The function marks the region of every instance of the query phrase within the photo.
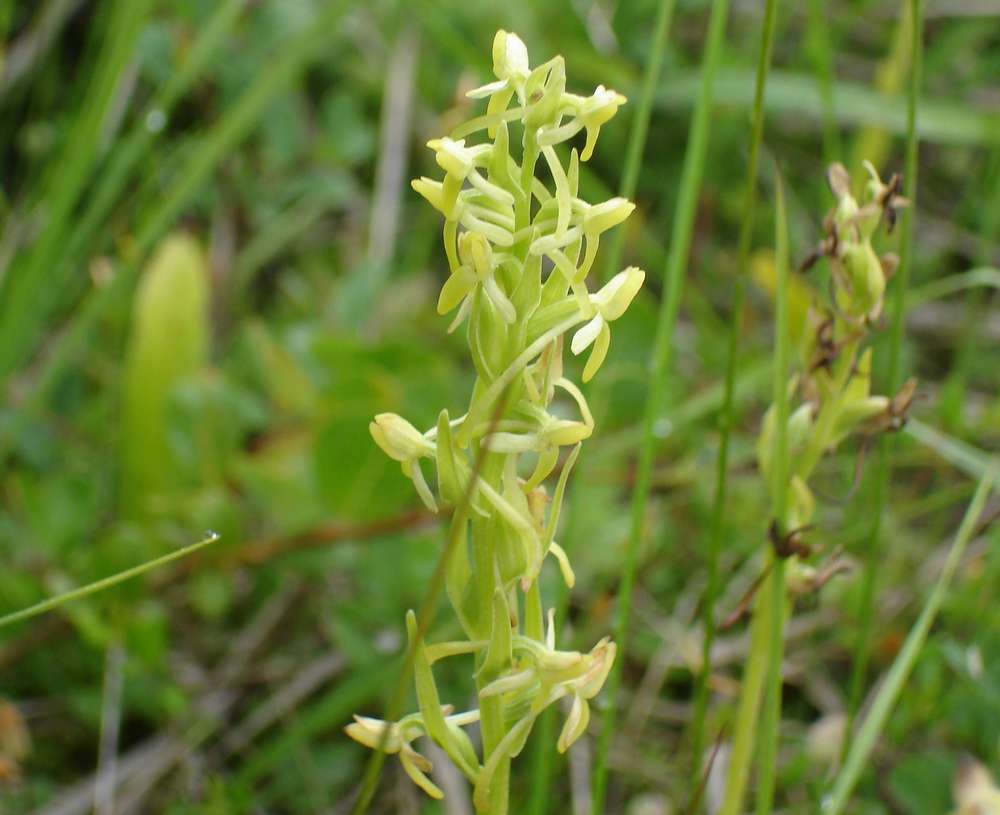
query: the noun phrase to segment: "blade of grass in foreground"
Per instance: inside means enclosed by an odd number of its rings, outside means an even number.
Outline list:
[[[65,604],[110,588],[132,578],[171,562],[185,557],[217,541],[220,537],[213,532],[205,539],[134,567],[78,588],[60,594],[18,611],[0,617],[0,628],[26,620],[47,612]]]
[[[660,307],[654,344],[650,386],[643,421],[643,435],[632,501],[630,525],[618,595],[618,609],[615,632],[618,654],[608,681],[608,691],[595,760],[593,779],[593,812],[597,815],[603,814],[606,791],[608,757],[617,722],[618,691],[621,683],[622,667],[627,656],[627,638],[631,608],[631,597],[651,478],[655,437],[654,426],[661,411],[665,392],[665,380],[670,366],[673,336],[683,288],[684,272],[688,259],[695,213],[710,133],[710,117],[713,101],[714,80],[722,49],[729,6],[728,0],[713,0],[703,61],[701,87],[691,122],[678,199],[671,234],[670,247],[664,271],[664,292]]]
[[[789,379],[790,348],[788,290],[788,231],[783,186],[776,169],[776,225],[775,258],[777,286],[775,300],[775,363],[773,387],[776,427],[773,451],[772,517],[780,530],[788,529],[787,506],[789,465],[787,431],[789,407],[788,383]],[[784,645],[784,624],[786,603],[784,559],[772,553],[770,617],[770,625],[767,656],[768,662],[767,683],[760,737],[759,768],[756,808],[757,815],[770,815],[773,801],[782,687],[781,669]]]
[[[758,60],[747,171],[744,192],[743,218],[739,240],[737,265],[731,313],[722,406],[719,416],[720,436],[716,462],[716,479],[708,553],[708,577],[703,606],[703,626],[702,669],[697,678],[691,736],[693,762],[692,793],[699,786],[701,757],[704,747],[704,726],[708,700],[708,680],[711,670],[710,656],[715,636],[714,609],[718,591],[718,568],[724,525],[731,429],[734,422],[735,383],[739,351],[739,329],[745,294],[757,195],[757,172],[764,121],[764,96],[769,73],[777,12],[778,0],[767,0]]]
[[[652,37],[652,47],[645,69],[641,92],[632,120],[619,195],[631,201],[634,197],[648,132],[653,100],[658,82],[676,0],[660,0]],[[555,710],[548,709],[539,718],[535,740],[536,751],[528,800],[528,815],[543,815],[549,810],[551,781],[555,754]],[[615,231],[604,265],[602,279],[610,279],[620,266],[624,243],[625,229],[620,228]],[[599,378],[591,390],[591,403],[598,418],[603,415],[607,400],[608,380]],[[576,538],[573,525],[579,516],[584,490],[581,484],[573,491],[571,501],[570,526],[564,545]],[[555,606],[557,619],[564,619],[569,597],[569,590],[560,582],[558,586]],[[578,466],[579,473],[584,467]]]
[[[997,465],[995,461],[986,476],[981,480],[959,528],[941,573],[918,618],[891,667],[874,700],[870,710],[852,743],[844,764],[828,797],[822,802],[823,815],[838,815],[843,812],[879,735],[887,722],[893,707],[919,655],[966,547],[972,537],[995,478]]]
[[[911,68],[908,99],[906,155],[904,185],[910,204],[904,211],[901,228],[900,263],[893,297],[889,343],[887,381],[889,393],[895,393],[900,384],[900,359],[909,282],[912,269],[919,144],[917,126],[918,101],[922,81],[923,21],[921,0],[910,0]],[[891,461],[894,439],[887,435],[880,442],[872,511],[873,527],[867,546],[861,585],[861,597],[858,612],[859,634],[855,646],[848,697],[847,725],[844,736],[844,751],[847,749],[853,722],[861,701],[866,679],[869,647],[872,634],[874,603],[878,562],[881,555],[881,521],[885,510],[891,472]]]

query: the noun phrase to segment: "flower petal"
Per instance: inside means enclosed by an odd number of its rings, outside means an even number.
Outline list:
[[[478,99],[485,98],[493,94],[507,89],[509,85],[509,80],[503,79],[486,84],[466,92],[468,98]]]
[[[448,278],[442,288],[438,299],[437,308],[438,313],[443,315],[453,310],[469,294],[476,282],[475,274],[467,267],[461,266]]]
[[[549,547],[549,552],[556,557],[562,576],[567,588],[573,589],[575,583],[575,575],[572,568],[567,554],[563,548],[553,540]]]
[[[601,330],[597,338],[590,356],[586,364],[582,376],[583,383],[589,382],[600,368],[607,354],[610,344],[611,335],[610,330],[606,322],[602,322]]]
[[[589,722],[589,706],[585,700],[575,694],[570,713],[561,732],[557,746],[560,753],[565,753],[569,748],[585,731]]]
[[[439,800],[444,798],[444,794],[423,772],[432,770],[433,765],[427,759],[405,745],[400,754],[400,760],[405,771],[412,781],[430,797]]]
[[[597,338],[605,324],[604,319],[601,315],[597,315],[582,327],[575,332],[571,344],[571,350],[574,355],[578,355],[591,345]]]

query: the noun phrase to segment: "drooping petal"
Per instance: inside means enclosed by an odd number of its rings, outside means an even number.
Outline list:
[[[400,760],[405,771],[412,781],[430,797],[439,800],[444,798],[444,793],[425,774],[433,769],[432,763],[407,745],[404,746],[400,753]]]
[[[571,342],[571,350],[574,355],[579,355],[596,340],[605,324],[604,317],[599,314],[576,331]]]
[[[447,333],[450,334],[454,332],[470,313],[472,309],[472,297],[466,297],[462,303],[457,314],[453,320],[449,325],[447,329]]]
[[[476,283],[476,276],[468,267],[460,266],[448,279],[442,287],[437,304],[437,310],[439,314],[443,315],[453,310],[471,291]]]
[[[429,510],[434,513],[438,511],[436,502],[424,476],[418,460],[402,461],[402,469],[405,475],[411,479],[418,494],[422,501]]]
[[[611,332],[606,322],[602,322],[601,330],[594,344],[594,347],[586,364],[582,376],[583,383],[589,382],[600,368],[606,356],[610,346]]]
[[[571,711],[562,729],[557,746],[560,753],[565,753],[569,748],[585,731],[589,722],[589,704],[578,695],[574,695]]]
[[[575,586],[575,576],[567,554],[563,548],[553,540],[549,547],[549,552],[555,556],[557,561],[564,581],[567,587],[571,589]]]

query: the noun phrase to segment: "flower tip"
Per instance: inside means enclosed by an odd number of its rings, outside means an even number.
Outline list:
[[[498,79],[504,80],[512,77],[525,78],[530,72],[528,52],[525,43],[514,33],[499,28],[495,36],[492,49],[494,72]]]

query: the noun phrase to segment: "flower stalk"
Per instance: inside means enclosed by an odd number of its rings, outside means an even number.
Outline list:
[[[822,566],[812,565],[813,548],[803,539],[816,511],[816,500],[809,482],[821,460],[852,434],[865,438],[901,427],[916,383],[910,381],[895,398],[870,395],[872,350],[865,345],[882,310],[886,283],[895,267],[894,255],[877,256],[871,240],[882,223],[892,229],[898,209],[907,203],[900,197],[898,176],[883,184],[875,168],[866,163],[869,179],[859,200],[851,193],[849,177],[842,165],[832,164],[826,177],[837,204],[825,220],[825,237],[803,266],[804,271],[824,257],[830,265],[830,287],[826,299],[818,299],[809,307],[800,353],[800,371],[787,375],[787,349],[790,339],[786,274],[787,241],[780,181],[778,185],[776,367],[774,402],[765,415],[756,451],[759,469],[767,484],[772,510],[763,578],[759,582],[750,629],[750,653],[743,677],[722,815],[741,813],[756,736],[760,738],[761,774],[756,811],[769,813],[772,805],[780,703],[780,668],[783,656],[783,627],[795,596],[813,593],[845,565],[834,557]],[[756,727],[766,688],[764,728]],[[792,411],[791,398],[798,397],[799,405]]]
[[[601,131],[626,99],[601,85],[588,97],[567,92],[564,60],[557,56],[532,70],[525,45],[515,34],[498,31],[493,48],[495,81],[469,92],[473,99],[488,99],[486,113],[459,126],[451,135],[427,142],[445,177],[416,179],[412,185],[445,219],[443,238],[449,273],[436,306],[442,315],[454,313],[449,332],[464,325],[476,378],[467,412],[456,421],[443,409],[435,426],[423,432],[396,414],[380,413],[369,426],[374,441],[397,462],[429,510],[453,505],[450,539],[456,541],[445,568],[447,596],[467,638],[459,642],[427,644],[411,611],[407,622],[419,710],[392,723],[358,716],[346,733],[367,747],[398,756],[409,777],[431,798],[443,796],[428,775],[432,764],[411,745],[421,735],[433,739],[473,786],[476,812],[509,813],[510,761],[520,753],[540,712],[565,697],[571,705],[556,746],[564,752],[587,731],[591,702],[600,691],[615,659],[616,645],[605,637],[587,653],[558,650],[555,612],[545,613],[539,578],[549,555],[569,588],[576,578],[556,535],[566,485],[583,443],[594,431],[593,415],[581,390],[563,371],[564,347],[587,358],[582,377],[587,382],[602,366],[612,342],[612,323],[621,318],[643,284],[645,272],[630,266],[593,293],[587,283],[603,234],[624,222],[635,206],[621,197],[593,204],[578,197],[580,162],[590,159]],[[440,699],[433,664],[440,659],[470,659],[479,708],[459,713]],[[478,722],[482,738],[479,752],[463,728]],[[559,147],[580,135],[580,152]]]

